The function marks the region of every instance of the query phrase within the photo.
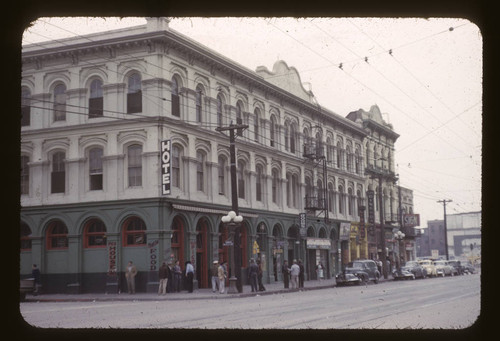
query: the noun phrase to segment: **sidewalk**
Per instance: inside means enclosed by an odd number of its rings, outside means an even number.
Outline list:
[[[223,299],[270,295],[275,294],[331,288],[335,286],[335,278],[330,279],[305,281],[304,288],[298,289],[284,289],[283,282],[275,282],[264,284],[266,291],[261,291],[253,294],[249,285],[243,285],[243,293],[227,294],[227,287],[225,294],[213,293],[211,288],[205,288],[194,290],[192,294],[185,291],[177,293],[168,293],[164,296],[160,296],[156,293],[142,293],[130,294],[126,293],[116,294],[94,293],[82,294],[43,294],[36,296],[30,294],[26,295],[25,302],[77,302],[110,301],[151,301],[174,300],[212,299]]]

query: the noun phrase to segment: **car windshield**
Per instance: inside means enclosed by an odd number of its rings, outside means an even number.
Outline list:
[[[406,264],[406,266],[410,267],[414,267],[414,266],[418,265],[418,263],[414,261],[408,261]]]
[[[443,261],[435,261],[435,263],[433,264],[438,265],[445,265],[447,264]]]
[[[363,269],[364,267],[362,262],[353,262],[348,264],[348,267],[360,269]]]

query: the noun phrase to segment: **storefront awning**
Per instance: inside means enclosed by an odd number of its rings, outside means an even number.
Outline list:
[[[172,207],[177,210],[180,210],[194,212],[198,212],[216,214],[227,215],[228,211],[223,210],[206,208],[193,206],[174,204],[173,203]],[[254,218],[258,217],[258,215],[245,212],[239,212],[241,213],[239,214],[243,216],[243,218]]]

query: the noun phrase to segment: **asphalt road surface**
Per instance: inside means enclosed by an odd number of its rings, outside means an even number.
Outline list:
[[[390,281],[382,283],[348,287],[339,287],[317,290],[239,298],[162,301],[65,302],[28,302],[20,304],[20,311],[25,321],[32,326],[46,328],[116,328],[231,329],[399,329],[407,328],[422,329],[461,329],[473,325],[480,313],[480,274],[407,281]]]

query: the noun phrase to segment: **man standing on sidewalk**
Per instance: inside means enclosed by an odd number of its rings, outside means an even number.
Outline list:
[[[257,281],[258,273],[259,269],[253,258],[249,261],[251,262],[248,272],[248,276],[250,283],[252,292],[257,292],[258,290]]]
[[[282,267],[283,279],[284,284],[284,288],[287,289],[289,288],[290,272],[290,268],[288,267],[288,263],[285,259]]]
[[[219,268],[218,262],[217,260],[213,261],[213,265],[211,269],[211,274],[212,290],[214,294],[218,288],[219,287],[220,287],[219,281],[220,283],[219,274],[218,276]]]
[[[166,292],[168,280],[168,273],[170,270],[165,261],[164,261],[159,269],[159,284],[158,295],[166,295]]]
[[[187,261],[185,265],[186,266],[186,270],[187,288],[189,293],[192,293],[193,291],[193,284],[194,272],[194,268],[191,262],[189,261]]]
[[[291,278],[292,289],[297,289],[298,285],[298,279],[300,272],[300,268],[295,259],[293,261],[293,265],[292,265],[290,270]]]
[[[224,265],[224,262],[223,262],[219,265],[218,270],[218,274],[219,290],[220,294],[224,294],[225,292],[225,285],[226,273]]]
[[[126,269],[125,276],[126,277],[128,293],[131,294],[135,294],[135,277],[137,273],[137,271],[136,267],[131,260],[130,260]]]
[[[304,288],[304,283],[305,269],[301,259],[299,259],[298,264],[300,271],[298,279],[299,288]]]

